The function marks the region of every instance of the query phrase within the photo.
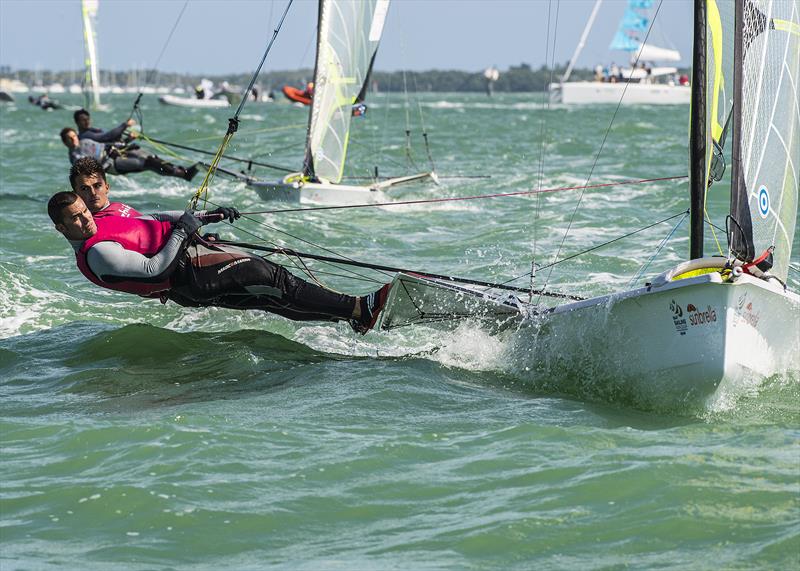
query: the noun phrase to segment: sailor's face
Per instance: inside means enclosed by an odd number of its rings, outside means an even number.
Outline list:
[[[105,207],[109,202],[108,197],[109,191],[109,187],[106,181],[99,175],[80,175],[76,178],[73,190],[77,193],[92,213],[97,212]]]
[[[76,201],[62,210],[61,223],[56,225],[56,229],[64,235],[67,239],[74,240],[85,240],[93,236],[97,231],[97,227],[91,213],[79,197]]]
[[[90,116],[86,114],[80,114],[76,119],[76,124],[81,131],[89,128],[91,121]]]
[[[65,136],[66,139],[65,144],[68,148],[73,149],[78,147],[80,143],[79,142],[78,134],[74,131],[68,131]]]

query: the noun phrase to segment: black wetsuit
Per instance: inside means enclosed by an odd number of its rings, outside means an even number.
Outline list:
[[[87,139],[106,144],[106,156],[99,159],[108,173],[122,175],[149,170],[163,176],[171,176],[191,180],[197,171],[196,167],[188,169],[165,161],[159,157],[148,153],[137,145],[129,143],[123,143],[121,140],[128,123],[123,123],[109,131],[91,127],[79,133],[79,140]],[[83,155],[80,149],[71,149],[70,158],[71,164]]]
[[[193,307],[214,306],[238,309],[255,309],[268,311],[297,321],[336,321],[350,319],[357,298],[348,295],[337,293],[296,277],[284,268],[261,257],[230,246],[216,245],[196,239],[187,251],[184,258],[172,276],[172,287],[168,298],[181,305]]]
[[[157,283],[169,278],[170,288],[164,297],[186,307],[204,307],[215,306],[236,309],[254,309],[268,311],[297,321],[338,321],[351,319],[357,297],[337,293],[296,277],[284,268],[261,257],[228,245],[217,245],[203,240],[196,235],[188,238],[182,228],[174,227],[170,236],[158,253],[150,257],[127,249],[111,239],[97,243],[87,251],[86,257],[89,269],[102,280],[109,283],[124,281],[130,282]],[[175,223],[183,212],[162,212],[141,218]],[[77,252],[82,246],[83,240],[71,242]]]

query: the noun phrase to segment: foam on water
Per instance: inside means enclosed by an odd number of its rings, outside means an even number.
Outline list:
[[[237,568],[448,569],[751,568],[780,569],[796,567],[797,426],[800,422],[800,383],[795,373],[727,388],[704,410],[642,410],[617,377],[560,360],[565,348],[596,358],[590,339],[608,327],[603,318],[548,349],[526,329],[496,333],[463,324],[452,332],[413,327],[358,336],[344,323],[297,323],[260,312],[184,308],[94,288],[76,270],[69,245],[52,228],[43,209],[54,186],[64,185],[68,159],[56,133],[71,120],[67,112],[44,113],[0,106],[4,222],[0,222],[0,427],[4,569],[202,569]],[[206,229],[250,242],[259,238],[305,251],[329,251],[375,263],[504,282],[530,270],[536,216],[536,261],[554,258],[579,192],[565,192],[528,199],[511,198],[415,208],[381,208],[266,215]],[[444,180],[440,188],[423,183],[386,192],[388,200],[477,195],[538,188],[542,137],[546,143],[542,188],[584,184],[614,108],[541,105],[541,94],[462,95],[422,94],[421,99],[437,173],[492,174],[492,179]],[[628,109],[617,117],[590,182],[685,175],[687,107]],[[560,255],[573,253],[683,210],[686,181],[588,191]],[[589,296],[621,288],[672,226],[664,225],[555,267],[548,288]],[[352,174],[405,172],[405,104],[384,96],[352,133]],[[265,130],[304,121],[308,110],[274,104],[259,123],[245,116],[231,154],[295,166],[302,162],[303,130]],[[160,139],[214,149],[224,133],[229,112],[166,108],[143,98],[146,129]],[[198,185],[147,173],[111,178],[112,196],[142,210],[182,210]],[[212,201],[254,211],[286,207],[262,202],[253,190],[220,176],[214,179]],[[331,267],[308,262],[323,282],[339,291],[362,294],[378,283],[323,273]],[[648,270],[655,274],[685,257],[686,240],[681,228]],[[713,221],[723,222],[729,199],[713,187],[707,206]],[[426,157],[417,125],[412,125],[412,157]],[[104,128],[124,118],[102,111],[92,118]],[[130,110],[130,98],[109,96],[122,115]],[[368,280],[387,281],[391,277],[359,270]]]

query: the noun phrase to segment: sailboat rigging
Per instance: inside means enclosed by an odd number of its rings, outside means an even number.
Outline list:
[[[354,106],[363,104],[389,6],[389,0],[319,0],[317,36],[317,53],[314,76],[314,95],[311,103],[304,161],[302,171],[289,174],[279,181],[271,182],[250,179],[247,184],[255,189],[262,198],[296,201],[334,202],[339,204],[360,203],[372,199],[373,191],[386,189],[398,184],[435,177],[433,171],[376,181],[368,185],[342,185],[350,134],[351,121]]]
[[[552,295],[545,286],[522,297],[505,283],[477,282],[442,275],[402,272],[395,276],[377,326],[386,330],[419,324],[458,325],[466,320],[483,322],[492,330],[512,330],[515,367],[551,378],[554,374],[582,380],[602,393],[618,395],[622,391],[637,407],[655,408],[674,403],[701,405],[724,396],[729,388],[788,371],[800,371],[800,296],[786,287],[795,226],[800,182],[800,7],[794,0],[737,0],[733,3],[710,0],[695,0],[692,104],[690,138],[690,258],[631,289],[587,299],[559,293],[549,298],[566,302],[541,301]],[[705,198],[708,187],[718,188],[725,156],[730,156],[731,176],[727,255],[703,257]],[[238,122],[238,110],[209,172],[213,173]],[[655,259],[670,236],[678,229],[685,215],[680,213],[681,218],[650,259]],[[273,252],[296,256],[294,251],[276,247]],[[335,168],[337,164],[321,162],[314,167]],[[207,185],[205,180],[194,201],[200,199]],[[647,265],[632,279],[633,283],[644,273]]]
[[[533,342],[520,356],[528,370],[587,379],[614,379],[640,407],[659,407],[665,402],[704,403],[726,392],[726,388],[783,372],[800,370],[800,296],[786,287],[800,184],[800,13],[797,1],[738,0],[734,3],[714,0],[695,0],[693,103],[691,119],[691,243],[689,260],[647,281],[643,286],[609,295],[552,306],[530,302],[516,296],[414,275],[397,276],[379,326],[389,329],[420,323],[459,323],[466,319],[483,319],[494,328],[517,327],[516,340]],[[703,258],[705,192],[713,178],[711,169],[715,148],[724,150],[727,118],[732,111],[734,128],[729,140],[732,171],[728,256]]]

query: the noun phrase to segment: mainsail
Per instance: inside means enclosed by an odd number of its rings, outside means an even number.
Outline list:
[[[646,33],[650,25],[650,19],[645,13],[653,4],[652,0],[628,0],[628,4],[609,49],[631,52],[631,61],[681,61],[681,54],[676,50],[643,43],[641,39]]]
[[[91,104],[92,107],[96,108],[100,106],[99,88],[99,72],[97,54],[96,31],[96,19],[99,0],[82,0],[82,15],[85,49],[85,77],[83,86],[87,107]],[[91,97],[91,101],[88,94],[90,89]]]
[[[733,40],[734,86],[732,173],[730,241],[733,253],[746,262],[772,251],[772,274],[786,281],[795,226],[800,178],[800,3],[796,0],[738,0],[732,27],[726,30],[723,22],[723,37],[730,35]]]
[[[310,119],[304,170],[304,175],[310,178],[335,183],[341,182],[349,137],[349,131],[353,105],[363,100],[371,69],[381,36],[390,0],[320,0],[318,22],[318,39],[314,83],[314,93]]]

